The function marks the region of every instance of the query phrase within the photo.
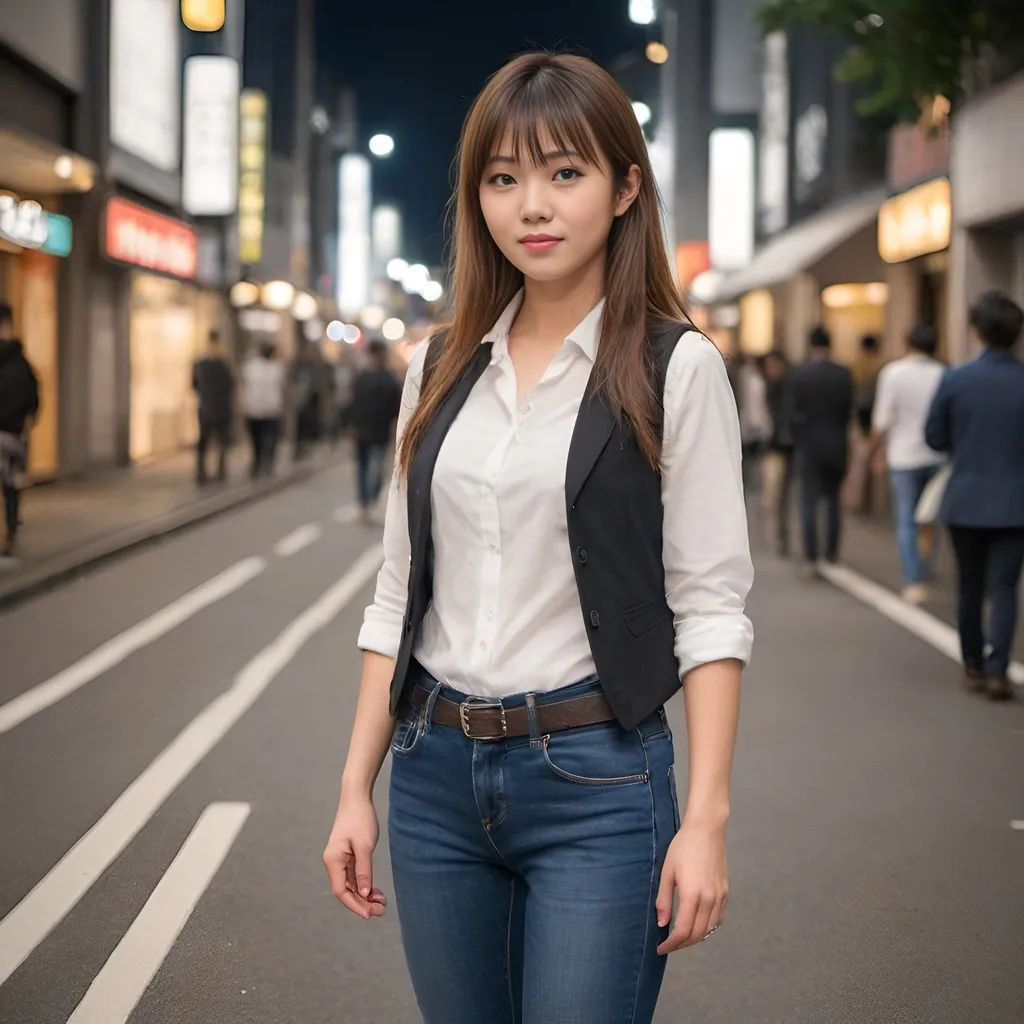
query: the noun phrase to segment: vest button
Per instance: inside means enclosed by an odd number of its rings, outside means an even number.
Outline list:
[[[576,552],[578,560],[581,564],[585,564],[588,559],[588,554],[586,550],[582,547],[578,547]]]
[[[598,628],[600,625],[600,618],[599,614],[597,610],[592,610],[590,613],[590,622],[594,628]]]

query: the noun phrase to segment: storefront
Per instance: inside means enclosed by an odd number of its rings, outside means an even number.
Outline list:
[[[62,262],[72,251],[74,230],[71,219],[61,212],[63,195],[92,188],[94,167],[86,160],[0,126],[0,299],[12,308],[15,331],[40,382],[40,410],[29,440],[29,477],[36,482],[54,478],[61,469],[59,434],[61,404],[60,385],[60,319]]]
[[[198,252],[197,233],[190,225],[115,195],[107,202],[104,235],[105,256],[128,267],[124,287],[127,305],[129,379],[128,453],[132,461],[144,461],[172,453],[195,442],[197,434],[196,405],[191,383],[193,362],[203,350],[210,329],[218,326],[220,296],[197,288]]]
[[[960,361],[974,355],[966,326],[969,307],[981,292],[992,287],[1003,290],[1019,303],[1024,305],[1024,134],[1021,130],[1021,112],[1024,108],[1024,74],[1020,74],[965,105],[955,116],[952,125],[950,161],[953,225],[949,256],[947,314],[950,359]]]

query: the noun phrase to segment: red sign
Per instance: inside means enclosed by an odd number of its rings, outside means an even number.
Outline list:
[[[196,276],[198,261],[198,242],[195,230],[181,221],[159,214],[120,197],[112,197],[106,206],[105,253],[112,259],[181,278],[190,279]]]
[[[709,254],[709,244],[705,241],[685,241],[677,245],[676,252],[676,267],[678,284],[684,290],[688,289],[695,278],[712,267]]]

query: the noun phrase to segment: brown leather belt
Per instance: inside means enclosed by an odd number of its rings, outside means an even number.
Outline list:
[[[525,704],[507,707],[498,702],[479,698],[470,698],[460,703],[448,700],[439,695],[433,705],[431,720],[444,726],[461,730],[470,740],[495,741],[510,737],[521,737],[531,735]],[[602,693],[597,693],[535,705],[538,731],[543,735],[614,720],[615,716]],[[412,690],[411,699],[413,705],[418,711],[425,706],[430,696],[430,691],[417,684]]]

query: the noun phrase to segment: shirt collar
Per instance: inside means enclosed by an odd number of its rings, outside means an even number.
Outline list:
[[[603,297],[584,319],[565,339],[574,343],[591,362],[595,362],[600,338],[605,300]],[[492,343],[492,362],[496,362],[507,349],[508,336],[523,301],[524,293],[521,289],[505,309],[494,326],[482,340],[482,343]]]

